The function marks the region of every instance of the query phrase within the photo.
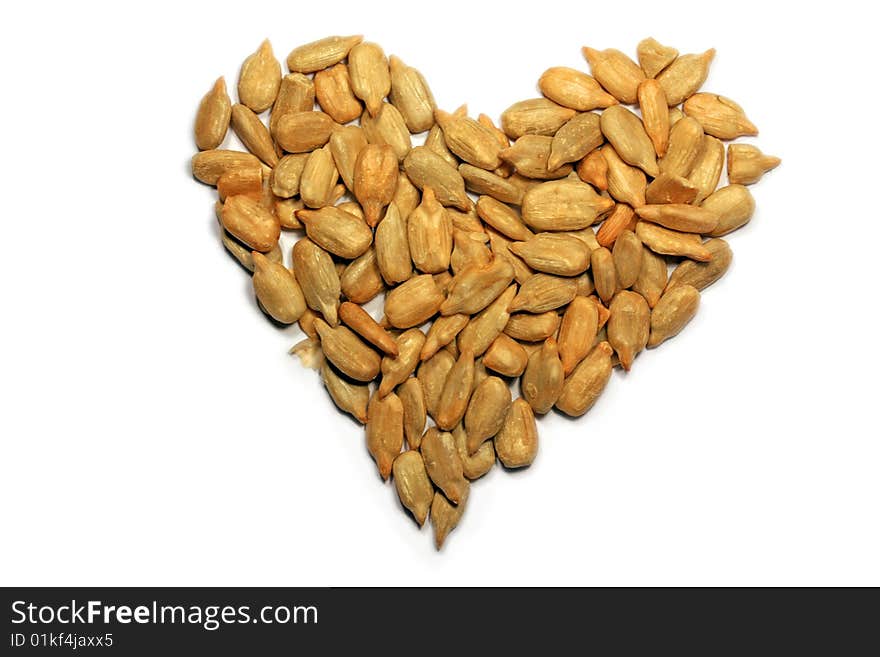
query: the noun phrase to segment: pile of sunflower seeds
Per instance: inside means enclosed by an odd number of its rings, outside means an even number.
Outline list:
[[[741,107],[727,97],[700,92],[715,51],[685,55],[650,38],[638,43],[637,63],[619,50],[582,48],[591,73],[564,67],[549,68],[537,81],[542,97],[516,102],[501,114],[499,127],[484,113],[472,119],[464,106],[452,112],[438,110],[423,74],[359,36],[336,36],[297,47],[288,55],[286,76],[267,41],[243,62],[238,81],[238,103],[233,105],[221,77],[200,102],[195,123],[194,177],[218,189],[216,208],[223,246],[253,275],[253,289],[261,309],[278,324],[297,323],[308,337],[290,350],[319,372],[334,403],[366,426],[366,444],[384,481],[392,476],[400,499],[421,527],[430,515],[438,550],[463,515],[472,482],[500,462],[509,469],[531,465],[539,450],[536,419],[554,408],[573,417],[586,413],[604,390],[615,365],[629,371],[639,353],[676,335],[696,315],[701,291],[725,274],[733,255],[723,236],[749,222],[756,206],[748,186],[781,162],[752,145],[723,143],[758,132]],[[378,321],[361,306],[384,294],[384,316]],[[248,152],[221,149],[230,125]],[[283,231],[297,237],[286,266],[280,240]],[[728,184],[717,189],[726,159]],[[427,132],[422,145],[413,146],[412,135]],[[520,397],[513,399],[510,384],[518,379]]]

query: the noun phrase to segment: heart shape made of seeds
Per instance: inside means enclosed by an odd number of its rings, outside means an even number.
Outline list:
[[[739,105],[727,98],[701,91],[715,50],[685,55],[648,37],[637,45],[637,63],[619,50],[582,48],[591,74],[568,67],[549,67],[537,83],[543,97],[516,102],[501,114],[500,129],[487,115],[469,118],[466,106],[449,113],[438,109],[423,74],[359,36],[333,36],[295,48],[288,56],[285,76],[267,40],[241,64],[237,104],[232,105],[222,76],[202,99],[195,120],[194,178],[217,188],[221,243],[252,275],[258,306],[277,324],[298,324],[307,337],[290,351],[319,372],[334,404],[366,426],[367,446],[384,481],[392,476],[399,498],[421,527],[430,517],[438,550],[462,517],[471,485],[499,461],[507,468],[529,467],[539,450],[536,418],[554,408],[572,417],[586,414],[604,389],[615,365],[630,370],[638,354],[678,334],[697,312],[701,291],[725,274],[733,255],[724,236],[749,222],[756,206],[748,187],[781,162],[750,144],[723,144],[758,132]],[[248,152],[221,149],[230,125]],[[362,306],[385,295],[379,322]],[[282,240],[294,241],[288,267],[284,263]],[[518,378],[521,396],[514,400],[510,384]],[[413,146],[412,135],[426,133],[423,144]],[[728,184],[718,189],[726,159]]]

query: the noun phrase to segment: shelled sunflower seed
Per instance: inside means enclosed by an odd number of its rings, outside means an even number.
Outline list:
[[[701,291],[725,275],[733,254],[724,236],[750,222],[756,204],[748,187],[781,162],[750,144],[723,144],[759,132],[736,101],[701,90],[715,51],[686,55],[649,37],[637,45],[637,62],[619,50],[583,47],[588,70],[550,66],[536,82],[542,96],[512,103],[495,122],[483,113],[472,119],[465,105],[451,112],[438,108],[424,75],[360,36],[332,36],[292,49],[286,76],[267,39],[242,62],[237,87],[239,103],[232,104],[222,77],[212,84],[199,104],[195,120],[194,178],[218,189],[219,241],[251,273],[257,305],[274,323],[298,324],[308,337],[290,350],[317,371],[336,406],[365,426],[367,447],[383,480],[392,477],[401,502],[421,527],[430,515],[438,550],[463,516],[472,485],[499,461],[507,468],[529,467],[539,451],[536,418],[552,410],[580,417],[594,405],[618,365],[629,371],[641,354],[678,334],[697,313]],[[374,318],[361,307],[384,292],[384,314]],[[223,148],[230,125],[248,152]],[[727,183],[718,188],[726,161]]]

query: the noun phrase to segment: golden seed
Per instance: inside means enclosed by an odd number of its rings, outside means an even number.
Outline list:
[[[447,375],[437,406],[437,411],[434,418],[439,428],[446,431],[450,430],[462,420],[466,411],[473,389],[474,367],[474,355],[472,351],[463,350]]]
[[[417,378],[411,376],[398,386],[396,393],[400,399],[403,406],[404,416],[404,430],[406,441],[410,449],[419,449],[426,423],[427,415],[424,395],[421,384]]]
[[[211,185],[216,185],[222,174],[238,169],[260,167],[260,162],[254,155],[238,151],[218,149],[202,151],[193,156],[191,164],[194,177],[201,182]]]
[[[398,109],[405,120],[407,126],[412,133],[419,133],[430,129],[434,123],[433,111],[436,107],[434,99],[429,87],[423,76],[417,69],[405,65],[401,59],[393,55],[389,59],[391,83],[391,88],[389,100]]]
[[[322,110],[328,114],[333,120],[340,124],[348,123],[359,117],[362,112],[362,105],[352,90],[348,67],[344,64],[340,63],[330,68],[317,72],[314,78],[315,95]]]
[[[703,263],[690,260],[684,260],[673,270],[665,290],[670,290],[679,285],[689,285],[698,290],[703,290],[723,276],[730,266],[733,254],[728,244],[724,239],[709,239],[704,245],[712,254],[711,261]]]
[[[472,351],[477,358],[483,354],[494,340],[504,329],[510,317],[510,308],[516,293],[516,285],[511,285],[496,299],[484,309],[474,316],[458,335],[457,343],[458,349]]]
[[[522,396],[529,404],[535,414],[545,414],[553,407],[562,391],[564,379],[564,370],[558,351],[557,341],[551,337],[546,340],[541,349],[531,355],[521,379]]]
[[[702,128],[696,120],[689,117],[685,117],[679,121],[671,128],[668,147],[665,155],[659,162],[660,171],[672,175],[687,177],[690,173],[702,150],[704,135]]]
[[[612,371],[612,358],[613,350],[607,341],[600,341],[576,367],[566,379],[561,393],[555,405],[558,409],[569,416],[578,417],[587,412],[594,404],[605,388],[610,378]]]
[[[367,43],[361,42],[354,46],[348,54],[348,63],[352,89],[357,97],[364,101],[368,111],[373,116],[377,115],[386,96],[391,92],[391,79],[388,61],[381,47],[374,43]]]
[[[505,467],[510,468],[524,467],[530,465],[535,459],[538,449],[538,441],[537,428],[533,411],[529,405],[523,398],[513,401],[510,407],[501,428],[494,438],[494,444],[497,455]]]
[[[462,314],[454,314],[456,315],[442,316],[436,318],[429,329],[425,343],[420,354],[420,359],[425,360],[429,359],[441,349],[453,341],[461,330],[467,325],[470,319],[468,315]]]
[[[524,135],[543,135],[552,136],[561,126],[575,115],[575,110],[561,106],[545,98],[537,98],[517,102],[506,109],[501,115],[501,127],[505,134],[512,139],[517,139]]]
[[[435,110],[435,120],[440,126],[449,150],[465,162],[486,170],[491,171],[497,168],[502,164],[499,154],[502,148],[493,133],[477,121],[466,116],[458,117],[440,110]]]
[[[755,211],[755,201],[747,187],[737,184],[733,184],[719,189],[706,198],[701,205],[702,209],[718,215],[719,220],[714,228],[705,234],[716,237],[730,233],[748,223]]]
[[[343,60],[354,46],[362,41],[363,37],[359,35],[353,36],[331,36],[297,47],[288,55],[287,64],[290,71],[302,73],[313,73],[327,68]]]
[[[433,527],[435,547],[440,550],[450,532],[454,530],[460,521],[464,511],[469,491],[468,486],[457,505],[452,504],[439,490],[435,492],[430,511],[431,523]]]
[[[647,79],[640,84],[638,90],[639,105],[645,130],[653,143],[655,152],[658,157],[662,157],[665,153],[668,145],[670,127],[668,105],[662,87],[655,79]]]
[[[231,110],[231,123],[233,130],[248,150],[253,153],[270,167],[277,166],[278,160],[274,143],[267,128],[253,111],[243,104],[234,104]]]
[[[419,328],[412,328],[399,335],[397,339],[398,354],[396,357],[386,356],[382,358],[381,367],[382,378],[378,390],[379,397],[384,396],[393,391],[395,387],[402,383],[411,376],[419,362],[419,354],[424,344],[425,336]]]
[[[257,201],[250,197],[242,195],[226,198],[222,211],[222,225],[230,234],[256,251],[265,252],[272,250],[277,244],[280,236],[280,224],[277,218]]]
[[[263,176],[260,167],[247,167],[228,171],[220,176],[217,181],[218,197],[222,203],[228,197],[243,195],[261,201],[263,197]]]
[[[375,232],[375,244],[378,267],[385,282],[389,285],[393,285],[409,280],[412,275],[412,264],[407,236],[407,227],[397,208],[396,203],[392,202],[387,208],[384,219],[378,225]]]
[[[254,266],[253,287],[261,308],[275,320],[284,324],[291,324],[299,320],[306,308],[306,304],[302,291],[293,274],[283,264],[271,261],[259,251],[253,251],[252,255]]]
[[[651,317],[651,325],[650,336],[647,346],[654,347],[679,333],[696,314],[699,304],[700,294],[698,290],[690,285],[681,284],[665,292],[653,310]]]
[[[356,161],[354,173],[354,194],[363,209],[367,223],[371,226],[375,226],[379,223],[382,211],[392,201],[397,186],[398,170],[398,163],[393,149],[387,145],[369,144],[360,150]]]
[[[492,441],[483,442],[474,454],[469,454],[467,445],[468,434],[464,427],[464,423],[460,423],[451,432],[458,452],[462,462],[463,474],[469,480],[474,480],[483,476],[495,465],[496,457]]]
[[[511,377],[519,377],[523,372],[528,362],[528,355],[522,346],[506,334],[501,333],[495,339],[485,353],[482,360],[484,366],[504,376]]]
[[[645,78],[645,74],[640,67],[621,51],[614,49],[608,49],[600,51],[585,46],[581,51],[589,64],[594,78],[607,90],[622,103],[633,104],[637,103],[637,92],[638,86]]]
[[[640,169],[630,165],[623,161],[612,146],[606,145],[601,151],[607,163],[607,186],[609,194],[618,202],[634,207],[638,207],[645,204],[647,181],[645,173]]]
[[[523,311],[533,313],[541,313],[561,307],[571,302],[576,296],[578,289],[578,284],[576,279],[540,273],[531,276],[520,287],[519,291],[510,306],[510,312],[516,312]]]
[[[640,294],[626,290],[616,294],[609,307],[610,314],[607,326],[608,341],[617,354],[624,369],[629,371],[635,358],[645,347],[648,341],[651,321],[651,310],[645,300]]]
[[[693,165],[688,178],[689,183],[698,190],[693,202],[700,203],[716,190],[724,164],[725,154],[724,146],[721,141],[705,134],[700,152]]]
[[[448,315],[460,313],[475,314],[484,308],[501,295],[513,279],[513,267],[505,260],[497,258],[485,266],[472,266],[455,275],[449,289],[448,297],[439,309],[443,315]]]
[[[455,166],[451,165],[438,155],[425,146],[413,148],[403,161],[403,168],[409,178],[417,188],[422,189],[427,186],[433,190],[438,201],[445,206],[453,206],[467,212],[471,204],[466,192],[463,178]]]
[[[341,292],[339,278],[331,256],[325,251],[308,238],[302,238],[296,242],[292,250],[293,270],[305,296],[308,306],[317,312],[321,313],[324,318],[332,327],[338,323],[337,309]]]
[[[501,428],[503,424],[511,403],[511,392],[506,382],[496,376],[488,376],[476,386],[469,403],[464,419],[464,427],[467,435],[466,442],[467,454],[475,454],[482,444],[496,435]]]
[[[572,172],[572,167],[567,164],[561,164],[558,168],[551,170],[549,164],[553,146],[553,137],[537,135],[524,135],[516,140],[514,144],[500,152],[500,157],[507,163],[513,166],[518,174],[527,178],[543,180],[563,178]]]
[[[705,133],[714,137],[725,140],[730,140],[742,136],[753,136],[758,134],[758,129],[746,116],[742,107],[730,99],[716,94],[704,93],[696,93],[686,100],[683,106],[683,110],[686,115],[696,119],[701,125]]]
[[[429,274],[439,273],[449,268],[453,245],[452,223],[443,206],[437,201],[433,191],[430,187],[424,187],[421,204],[411,213],[407,221],[407,239],[412,260],[418,270]]]
[[[299,194],[300,184],[302,173],[309,155],[305,153],[286,155],[281,158],[273,169],[270,178],[270,183],[273,193],[280,198],[291,198]]]
[[[278,119],[273,128],[272,135],[278,143],[286,152],[299,153],[309,152],[326,144],[336,124],[331,117],[323,112],[315,111],[306,111],[302,112],[292,112],[285,114]]]
[[[465,182],[467,190],[477,194],[484,195],[500,202],[518,205],[522,202],[523,190],[509,180],[489,171],[464,163],[459,166],[458,170]]]
[[[402,450],[404,437],[403,430],[403,409],[401,401],[393,392],[383,397],[374,392],[369,402],[368,409],[368,419],[366,425],[366,436],[368,450],[375,461],[382,479],[387,480],[390,474],[395,460]]]
[[[541,76],[538,83],[541,92],[548,98],[559,105],[583,112],[599,108],[605,108],[618,102],[613,96],[607,93],[595,79],[583,72],[567,67],[553,67],[546,70]]]
[[[641,241],[631,230],[624,230],[615,242],[612,252],[618,283],[621,289],[630,288],[638,278],[642,266],[643,248]]]
[[[651,308],[655,306],[667,285],[668,270],[665,258],[661,255],[655,253],[646,247],[643,247],[642,262],[638,278],[632,286],[632,290],[641,294]],[[683,262],[694,262],[687,260]]]
[[[336,167],[348,190],[354,191],[354,176],[357,159],[361,151],[367,144],[367,138],[360,126],[344,126],[334,130],[329,138],[329,147]]]
[[[273,105],[269,120],[270,133],[274,134],[277,121],[284,115],[292,112],[313,111],[315,103],[315,92],[313,80],[300,73],[290,73],[282,78],[277,96]]]
[[[423,323],[437,313],[444,301],[443,295],[435,283],[431,275],[423,274],[411,278],[395,288],[386,295],[385,306],[384,310],[387,318],[391,325],[397,328],[410,328]]]
[[[682,256],[704,262],[711,260],[711,254],[704,246],[699,234],[681,232],[665,228],[653,223],[641,220],[636,226],[636,234],[643,243],[656,253],[665,255]]]
[[[238,94],[241,102],[256,113],[260,113],[271,107],[277,96],[281,80],[281,67],[274,55],[268,38],[260,46],[255,53],[246,58],[241,67],[238,84]]]
[[[768,171],[774,169],[782,162],[778,157],[765,155],[756,147],[749,144],[730,144],[727,151],[727,163],[728,179],[731,184],[738,184],[747,185],[757,182]]]
[[[321,346],[326,358],[344,374],[357,381],[368,382],[375,378],[380,371],[381,357],[377,352],[365,343],[352,331],[344,326],[331,327],[321,319],[317,319],[314,324],[321,341]]]
[[[393,357],[398,355],[398,347],[393,337],[384,329],[359,305],[346,301],[339,306],[339,319],[365,340],[378,348],[385,353]]]
[[[330,253],[346,259],[354,259],[365,253],[371,244],[373,235],[368,226],[359,218],[334,206],[328,206],[317,210],[311,210],[305,209],[297,211],[296,216],[305,226],[308,237],[316,244]]]
[[[300,196],[306,206],[312,208],[323,208],[331,204],[335,193],[339,176],[329,147],[325,146],[311,152],[308,156],[300,180]]]
[[[512,338],[525,342],[537,342],[542,341],[555,334],[559,325],[560,319],[555,311],[551,310],[546,312],[537,314],[529,313],[513,313],[503,331]]]
[[[701,54],[688,54],[677,57],[672,63],[657,75],[657,79],[663,88],[670,106],[678,105],[697,91],[705,81],[708,75],[708,70],[715,53],[715,49],[710,49]]]
[[[589,226],[596,222],[599,217],[614,206],[613,200],[598,195],[591,186],[578,180],[547,181],[530,189],[523,196],[522,217],[527,225],[537,231],[555,231],[578,230]]]
[[[392,105],[382,101],[375,115],[371,115],[367,112],[362,113],[361,126],[369,142],[373,144],[387,144],[392,148],[399,162],[403,161],[412,148],[410,134],[403,118],[399,111]]]
[[[197,111],[194,130],[196,145],[199,150],[205,150],[216,149],[223,141],[226,135],[231,116],[231,102],[227,92],[224,77],[219,77],[211,89],[201,100]]]
[[[437,410],[444,385],[449,372],[455,363],[455,358],[449,351],[442,349],[419,365],[417,376],[423,389],[427,411],[432,417],[436,417]]]
[[[675,48],[664,46],[652,38],[646,38],[639,43],[637,47],[637,54],[639,63],[647,78],[653,78],[675,60],[678,55],[678,51]]]
[[[592,252],[591,257],[591,265],[592,275],[597,294],[606,303],[611,301],[618,289],[618,285],[617,276],[612,253],[609,249],[602,247]]]
[[[565,163],[576,162],[580,160],[603,143],[604,138],[600,128],[600,119],[598,115],[590,112],[576,115],[559,128],[552,138],[550,155],[547,161],[547,169],[556,170]]]
[[[590,265],[590,252],[584,242],[577,238],[569,235],[549,233],[540,233],[523,242],[514,242],[510,247],[510,251],[519,256],[531,267],[537,271],[562,276],[576,276],[587,270]]]
[[[367,410],[370,394],[369,385],[355,383],[340,375],[336,371],[328,361],[324,360],[321,365],[321,375],[324,384],[336,406],[356,419],[362,424],[366,424],[368,417]]]
[[[680,203],[671,204],[645,205],[635,209],[636,213],[640,218],[660,225],[673,230],[690,233],[710,233],[717,225],[719,221],[719,215],[715,212],[704,207]]]
[[[357,304],[365,304],[374,298],[386,288],[379,267],[375,248],[371,248],[347,265],[340,277],[341,292],[348,299]]]
[[[621,105],[615,105],[605,110],[600,117],[600,124],[601,130],[619,156],[627,163],[640,168],[649,175],[654,176],[658,175],[659,171],[653,143],[646,132],[643,124],[639,117]]]
[[[419,452],[413,448],[398,455],[395,459],[392,467],[396,491],[401,502],[413,515],[419,526],[424,526],[434,495],[434,489],[428,476],[422,456]]]
[[[691,183],[688,178],[668,173],[660,173],[648,186],[645,191],[645,197],[648,204],[688,204],[695,200],[699,191],[697,187]]]
[[[608,190],[607,175],[607,163],[601,149],[596,149],[584,157],[577,165],[577,173],[582,181],[589,183],[601,191]]]
[[[598,309],[596,304],[584,296],[577,296],[571,302],[563,315],[559,330],[558,347],[564,373],[567,377],[590,351],[598,330]]]

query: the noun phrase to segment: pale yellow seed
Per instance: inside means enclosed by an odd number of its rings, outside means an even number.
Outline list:
[[[681,103],[697,91],[705,81],[708,75],[708,70],[715,53],[715,49],[710,49],[701,54],[689,54],[680,56],[661,72],[657,75],[657,79],[663,88],[670,106],[674,106]]]
[[[404,414],[404,430],[406,441],[410,449],[419,449],[426,422],[427,414],[424,395],[421,384],[417,378],[409,377],[406,381],[398,386],[397,393],[403,406]]]

